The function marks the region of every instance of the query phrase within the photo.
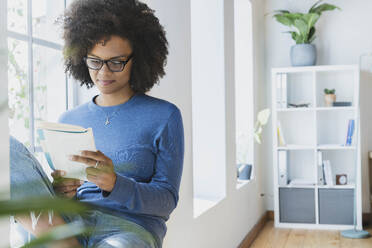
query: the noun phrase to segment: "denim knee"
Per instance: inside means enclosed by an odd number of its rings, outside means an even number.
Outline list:
[[[138,236],[130,233],[124,234],[126,233],[122,233],[120,234],[115,234],[107,237],[102,240],[96,245],[93,247],[98,248],[152,248],[154,247],[145,241],[138,238]]]
[[[15,138],[12,136],[11,135],[9,141],[10,147],[10,151],[16,151],[21,152],[27,154],[29,153],[28,149],[19,141]]]
[[[42,167],[38,161],[28,149],[20,142],[14,138],[10,136],[10,163],[11,195],[11,199],[20,199],[32,197],[45,196],[53,196],[55,195],[52,184],[43,170]]]

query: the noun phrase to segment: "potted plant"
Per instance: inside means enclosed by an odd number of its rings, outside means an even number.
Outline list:
[[[321,4],[322,0],[318,1],[309,9],[308,13],[291,12],[287,10],[279,10],[275,11],[273,17],[280,23],[294,29],[287,32],[291,34],[292,39],[297,43],[291,47],[290,56],[292,66],[308,66],[316,64],[316,48],[314,44],[311,44],[314,40],[316,38],[315,34],[316,30],[315,25],[321,15],[323,11],[329,11],[340,8],[334,5],[329,4],[325,3]]]
[[[324,90],[325,96],[325,105],[328,107],[332,107],[334,102],[336,101],[335,89],[329,89],[325,88]]]
[[[249,145],[249,136],[245,134],[241,134],[238,139],[237,154],[237,177],[242,180],[247,180],[251,179],[252,168],[252,164],[247,163],[247,157]],[[257,120],[254,127],[253,134],[254,139],[258,144],[262,144],[262,134],[263,128],[267,123],[271,114],[270,109],[265,109],[260,111],[257,115]]]

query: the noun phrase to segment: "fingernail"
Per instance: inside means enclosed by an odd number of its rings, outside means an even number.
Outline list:
[[[65,171],[61,171],[61,175],[64,176],[66,175],[66,172]]]
[[[81,150],[80,153],[82,155],[84,155],[85,151],[84,153],[84,150]]]
[[[72,155],[70,155],[68,156],[69,160],[74,160],[74,156]]]

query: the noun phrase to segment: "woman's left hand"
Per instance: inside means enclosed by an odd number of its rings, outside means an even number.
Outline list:
[[[88,181],[95,183],[98,187],[105,191],[111,192],[113,190],[116,180],[116,174],[114,170],[114,166],[112,160],[106,156],[100,151],[95,152],[93,151],[88,151],[84,150],[86,151],[81,151],[81,155],[71,155],[70,160],[86,164],[89,168],[86,168],[87,177]]]

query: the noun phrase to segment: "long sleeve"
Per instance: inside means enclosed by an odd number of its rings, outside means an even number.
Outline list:
[[[142,182],[138,182],[131,178],[125,176],[117,175],[116,183],[112,192],[108,194],[103,194],[105,198],[118,202],[131,211],[142,214],[147,214],[161,217],[167,220],[170,214],[177,205],[179,196],[178,195],[183,166],[184,152],[184,133],[181,113],[178,108],[170,116],[166,124],[159,133],[156,138],[156,142],[158,149],[154,174],[150,182],[146,183]]]

